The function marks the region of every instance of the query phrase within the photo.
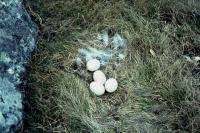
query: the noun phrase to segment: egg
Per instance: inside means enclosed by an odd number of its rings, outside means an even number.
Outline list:
[[[107,92],[111,93],[117,90],[118,86],[118,83],[116,79],[112,78],[111,78],[107,80],[105,84],[105,88]]]
[[[94,81],[90,83],[90,87],[91,93],[92,91],[95,95],[100,96],[104,94],[105,92],[105,87],[103,86],[104,85],[96,81]]]
[[[91,71],[95,71],[99,69],[100,67],[100,61],[96,59],[91,59],[93,60],[89,60],[86,65],[87,69],[87,70]]]
[[[95,82],[96,81],[102,84],[104,84],[106,81],[106,77],[104,73],[102,71],[98,70],[99,71],[95,71],[93,74],[93,78]]]

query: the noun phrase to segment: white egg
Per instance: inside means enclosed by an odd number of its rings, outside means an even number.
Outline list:
[[[91,59],[93,60],[89,60],[86,65],[87,69],[90,71],[95,71],[99,69],[100,67],[100,61],[96,59]]]
[[[106,81],[106,77],[104,73],[102,71],[98,70],[99,71],[95,71],[93,75],[94,82],[95,81],[96,81],[102,84],[104,84]]]
[[[112,78],[111,78],[107,80],[105,84],[105,88],[107,92],[111,93],[117,90],[118,86],[118,83],[116,79]]]
[[[100,96],[104,94],[105,92],[105,87],[103,86],[104,85],[96,81],[94,81],[90,83],[90,89],[95,95]]]

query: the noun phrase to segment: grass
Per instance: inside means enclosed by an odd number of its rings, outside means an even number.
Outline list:
[[[39,29],[38,46],[27,69],[27,81],[25,109],[26,117],[23,128],[21,132],[30,133],[48,132],[87,133],[92,132],[97,133],[146,132],[150,133],[163,132],[191,132],[196,133],[200,131],[200,104],[199,76],[198,74],[199,66],[183,59],[182,55],[188,55],[192,57],[199,55],[199,21],[200,3],[196,0],[185,0],[180,2],[175,0],[132,0],[106,0],[102,1],[94,0],[34,0],[30,0],[27,7],[33,19],[38,25]],[[94,39],[97,34],[105,31],[112,33],[118,32],[127,39],[128,43],[127,57],[118,67],[113,66],[114,62],[112,62],[103,69],[106,74],[117,78],[119,82],[119,87],[117,92],[112,94],[107,94],[101,97],[97,97],[90,93],[87,81],[74,74],[71,67],[78,52],[78,48],[83,47],[80,42],[81,41],[86,43]],[[150,50],[154,51],[155,55],[150,54]]]

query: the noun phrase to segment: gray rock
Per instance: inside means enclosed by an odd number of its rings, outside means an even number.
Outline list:
[[[0,0],[0,133],[15,132],[17,128],[19,128],[22,123],[23,117],[23,107],[22,103],[23,99],[23,91],[21,87],[20,89],[20,84],[24,82],[21,79],[25,70],[24,66],[29,58],[32,51],[34,50],[35,46],[36,27],[32,22],[24,7],[24,0]]]

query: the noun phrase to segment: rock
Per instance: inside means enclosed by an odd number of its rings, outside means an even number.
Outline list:
[[[25,69],[24,65],[26,64],[27,60],[30,56],[31,52],[34,50],[35,46],[36,29],[25,9],[23,4],[23,0],[0,0],[0,133],[11,133],[16,131],[20,126],[22,122],[23,118],[23,107],[22,103],[23,99],[23,91],[20,85],[23,81],[21,80]]]

